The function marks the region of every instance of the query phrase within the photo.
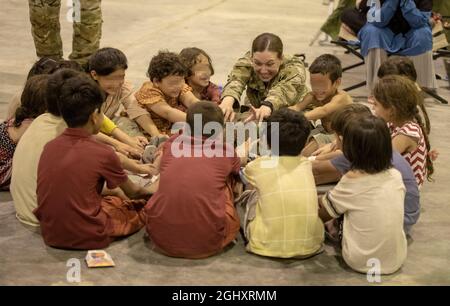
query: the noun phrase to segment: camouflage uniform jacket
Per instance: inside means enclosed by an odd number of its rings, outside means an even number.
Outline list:
[[[309,91],[306,85],[306,73],[304,65],[300,58],[295,56],[285,56],[279,70],[278,74],[266,85],[256,74],[252,66],[250,52],[247,52],[245,56],[237,61],[228,77],[227,83],[224,88],[221,97],[232,96],[236,101],[240,101],[243,92],[246,87],[246,98],[244,104],[250,104],[256,107],[260,107],[262,101],[267,101],[271,102],[275,110],[284,107],[290,106],[302,100]]]

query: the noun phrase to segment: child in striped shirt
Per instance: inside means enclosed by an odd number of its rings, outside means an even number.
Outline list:
[[[389,75],[380,79],[374,90],[374,111],[377,116],[382,118],[388,122],[391,133],[393,149],[399,152],[409,163],[414,173],[417,183],[420,188],[423,184],[425,179],[431,180],[431,176],[434,172],[432,159],[430,153],[430,144],[428,136],[429,126],[424,124],[419,112],[418,106],[422,103],[418,89],[414,82],[404,76]],[[423,107],[423,114],[426,122],[429,122],[426,111]]]

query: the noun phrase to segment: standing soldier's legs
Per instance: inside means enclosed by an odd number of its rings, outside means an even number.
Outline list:
[[[28,0],[30,19],[32,30],[32,34],[36,50],[36,53],[39,58],[44,57],[50,57],[56,59],[62,58],[63,54],[62,43],[60,35],[60,28],[59,17],[61,1],[59,0]]]
[[[80,19],[74,18],[73,31],[73,39],[72,52],[68,59],[76,61],[81,65],[85,67],[89,58],[99,47],[101,37],[102,25],[101,0],[74,0],[74,10],[80,7]]]

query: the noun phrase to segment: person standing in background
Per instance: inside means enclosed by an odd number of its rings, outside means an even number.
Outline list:
[[[72,51],[68,59],[78,62],[81,66],[86,67],[88,59],[99,47],[101,36],[102,25],[101,0],[72,0],[73,15],[73,28]],[[48,57],[58,60],[63,58],[63,46],[60,34],[60,24],[59,20],[60,14],[61,0],[28,0],[32,34],[36,50],[36,54],[39,58]]]

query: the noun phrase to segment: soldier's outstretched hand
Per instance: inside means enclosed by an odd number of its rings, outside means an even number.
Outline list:
[[[231,122],[234,120],[235,116],[234,110],[233,109],[234,99],[231,97],[225,97],[219,106],[224,114],[224,121],[227,122]]]

